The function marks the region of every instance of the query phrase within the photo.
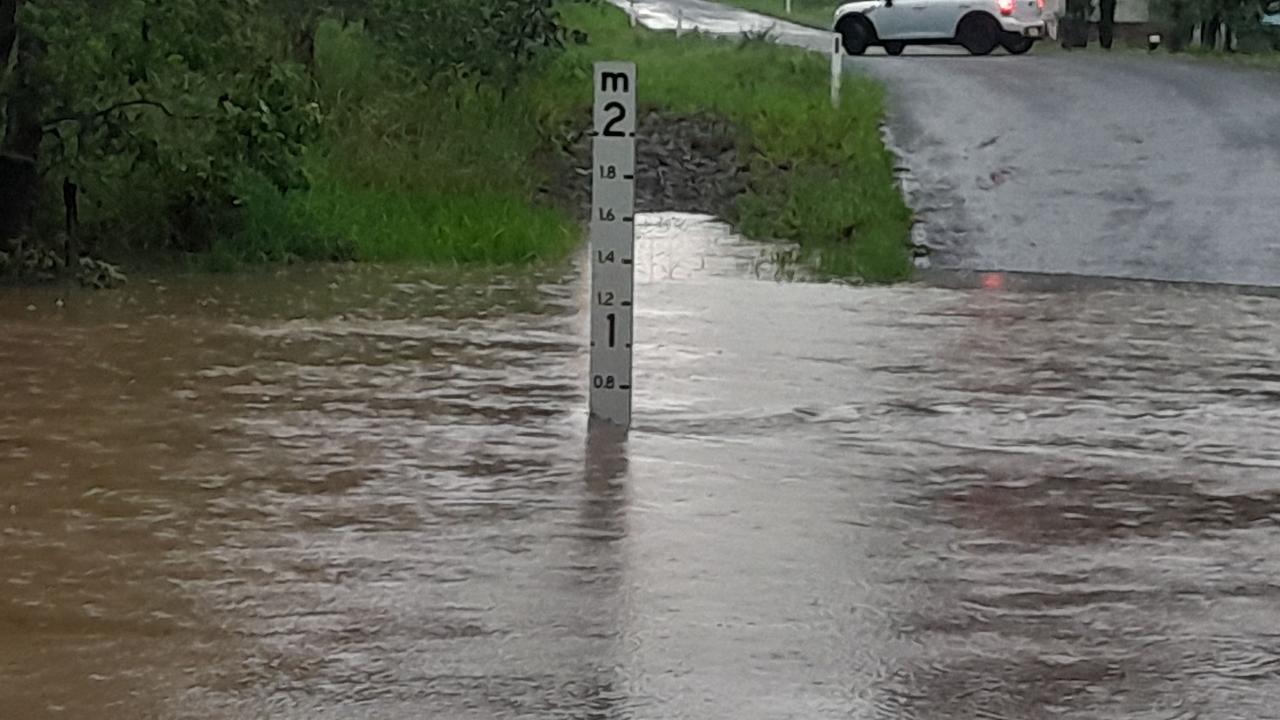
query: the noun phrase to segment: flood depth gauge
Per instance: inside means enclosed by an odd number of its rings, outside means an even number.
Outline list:
[[[590,413],[592,422],[603,420],[626,429],[630,427],[632,404],[632,372],[635,206],[636,69],[633,62],[604,62],[594,64],[593,172],[590,235],[591,284]]]

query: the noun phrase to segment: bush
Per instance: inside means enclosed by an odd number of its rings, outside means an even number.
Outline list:
[[[13,17],[0,16],[0,55],[17,58],[0,81],[0,118],[8,129],[4,138],[5,186],[0,188],[0,252],[17,236],[27,233],[54,245],[64,220],[63,187],[75,188],[77,204],[83,199],[81,235],[103,248],[207,250],[217,237],[251,218],[238,218],[245,200],[264,203],[263,182],[279,193],[307,189],[317,143],[350,132],[353,104],[380,108],[389,114],[363,130],[393,133],[406,129],[377,125],[388,117],[403,119],[404,98],[374,103],[369,87],[375,55],[395,61],[378,64],[378,70],[396,73],[399,93],[405,86],[451,88],[437,94],[442,101],[462,97],[453,89],[469,86],[474,97],[488,97],[489,87],[510,93],[521,73],[560,46],[561,29],[551,0],[334,0],[328,4],[305,0],[19,0]],[[318,56],[316,36],[326,15],[339,27],[368,31],[331,37],[336,42],[362,43],[360,48],[332,46],[328,57]],[[371,155],[386,158],[396,155],[377,145]],[[28,182],[14,181],[28,169],[35,169]],[[365,158],[344,145],[335,152]],[[338,122],[338,133],[320,126],[325,122]],[[315,75],[317,63],[325,64],[325,79]],[[425,153],[428,142],[414,146]]]

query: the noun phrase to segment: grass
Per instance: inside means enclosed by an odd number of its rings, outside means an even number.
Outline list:
[[[1167,43],[1154,52],[1149,51],[1144,43],[1117,41],[1109,51],[1100,46],[1095,38],[1091,38],[1090,44],[1085,48],[1062,49],[1055,41],[1046,41],[1039,44],[1034,52],[1041,54],[1053,54],[1080,53],[1090,55],[1124,54],[1130,56],[1145,56],[1153,58],[1219,63],[1231,66],[1275,71],[1280,70],[1280,52],[1274,51],[1246,52],[1228,52],[1197,47],[1187,48],[1180,52],[1169,52]]]
[[[510,91],[463,85],[427,88],[385,66],[360,31],[327,24],[317,38],[318,81],[328,117],[325,139],[306,161],[313,187],[282,196],[252,176],[242,183],[246,206],[240,230],[216,244],[210,263],[225,268],[246,261],[297,259],[347,259],[388,262],[509,264],[563,258],[581,242],[584,227],[565,210],[534,202],[538,187],[553,181],[543,157],[557,132],[582,119],[591,105],[591,63],[606,59],[627,59],[638,63],[640,105],[679,112],[716,111],[740,128],[739,149],[750,162],[752,182],[729,219],[748,238],[797,242],[822,274],[879,281],[901,280],[912,271],[907,237],[911,218],[893,178],[893,160],[881,141],[882,91],[869,80],[848,76],[840,109],[830,108],[827,59],[758,39],[721,39],[632,29],[621,11],[609,6],[567,3],[561,8],[568,27],[588,33],[589,43],[572,45]]]
[[[1245,53],[1217,51],[1196,48],[1171,56],[1174,57],[1182,57],[1205,61],[1216,62],[1234,66],[1276,71],[1280,71],[1280,52]]]
[[[317,35],[317,79],[323,106],[329,111],[323,139],[306,159],[311,188],[281,196],[258,178],[246,177],[240,190],[245,199],[244,221],[237,231],[216,243],[210,256],[213,267],[226,268],[248,261],[351,259],[378,262],[472,263],[498,265],[561,259],[582,239],[581,227],[567,212],[532,202],[538,185],[545,180],[531,161],[543,139],[528,92],[502,92],[496,88],[452,83],[428,88],[404,70],[382,59],[362,31],[326,22]]]
[[[543,114],[554,119],[557,109],[584,107],[590,100],[590,67],[596,60],[627,59],[637,63],[639,104],[682,112],[709,110],[728,118],[741,130],[740,151],[749,159],[752,176],[751,189],[738,199],[736,216],[730,218],[747,237],[796,242],[822,274],[887,282],[908,278],[912,269],[907,238],[912,217],[901,196],[893,174],[894,160],[882,142],[883,90],[865,77],[845,76],[841,108],[832,110],[829,92],[829,61],[823,56],[761,40],[725,39],[630,29],[623,14],[605,6],[570,5],[563,8],[568,24],[589,34],[591,43],[575,47],[541,78],[535,91]]]
[[[774,16],[795,23],[827,30],[831,29],[834,11],[840,3],[832,0],[792,0],[792,12],[787,14],[784,0],[717,0],[723,3],[766,15]]]

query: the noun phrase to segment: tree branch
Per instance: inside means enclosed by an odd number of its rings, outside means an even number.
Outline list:
[[[114,112],[130,107],[151,107],[159,110],[170,118],[191,120],[198,119],[198,116],[178,116],[162,103],[145,99],[137,99],[117,103],[96,112],[71,115],[53,118],[45,121],[42,127],[46,133],[59,124],[74,121],[82,124],[101,119]]]

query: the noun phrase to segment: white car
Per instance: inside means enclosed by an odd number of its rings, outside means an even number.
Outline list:
[[[1030,50],[1036,41],[1045,37],[1044,0],[861,0],[841,5],[834,13],[834,29],[842,38],[845,51],[853,55],[862,55],[869,46],[880,45],[891,55],[899,55],[908,44],[959,44],[976,56],[990,54],[998,45],[1013,54],[1021,54]]]
[[[1280,26],[1280,0],[1273,0],[1266,3],[1263,9],[1263,15],[1261,21],[1263,25]]]

